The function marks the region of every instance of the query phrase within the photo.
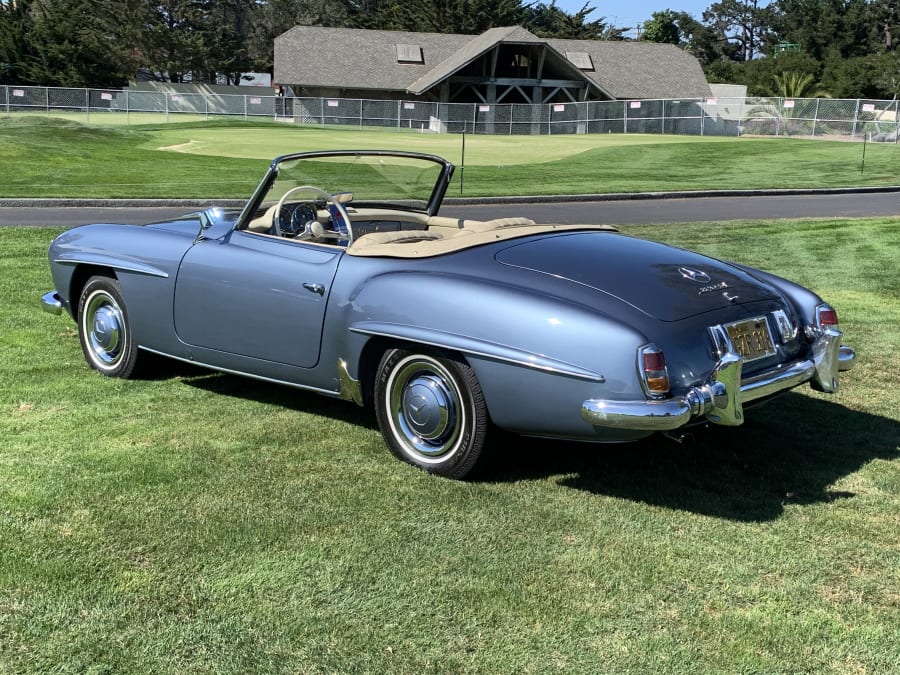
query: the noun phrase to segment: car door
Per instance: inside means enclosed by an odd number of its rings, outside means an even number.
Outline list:
[[[188,345],[273,362],[308,368],[315,366],[318,361],[325,310],[332,281],[343,252],[341,248],[300,242],[235,230],[220,239],[202,240],[188,250],[179,267],[175,290],[174,321],[178,337]]]

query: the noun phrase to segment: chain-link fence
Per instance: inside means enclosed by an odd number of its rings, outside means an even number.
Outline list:
[[[20,86],[0,86],[0,114],[7,116],[32,113],[79,118],[90,123],[137,123],[234,117],[321,126],[330,125],[407,129],[430,133],[521,134],[575,134],[620,133],[728,136],[790,136],[877,141],[897,143],[900,129],[897,100],[749,98],[727,98],[607,101],[537,104],[473,104],[391,100],[282,97],[250,92],[246,94],[184,93],[159,91],[78,89]]]

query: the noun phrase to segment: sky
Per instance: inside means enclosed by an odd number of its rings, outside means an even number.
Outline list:
[[[640,25],[651,17],[653,12],[668,9],[687,12],[702,21],[702,13],[716,0],[594,0],[586,2],[590,6],[595,7],[595,11],[587,18],[595,20],[605,16],[606,23],[618,27],[632,27]],[[585,4],[585,0],[556,0],[556,6],[569,13],[579,12]],[[545,4],[550,4],[548,0]]]

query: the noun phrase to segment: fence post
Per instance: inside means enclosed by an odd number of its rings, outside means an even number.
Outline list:
[[[49,117],[50,112],[49,91],[49,87],[45,87],[45,100],[46,112]]]
[[[856,104],[856,109],[854,115],[853,125],[852,130],[851,139],[855,139],[858,124],[860,103],[860,99],[857,99]]]
[[[700,117],[700,133],[701,137],[704,136],[705,126],[705,98],[698,106]]]
[[[820,99],[817,97],[816,102],[815,112],[814,114],[812,130],[812,136],[814,139],[816,130],[818,118],[819,111]]]
[[[398,99],[397,106],[397,126],[398,130],[402,128],[402,124],[401,115],[402,117],[401,106],[402,102]],[[362,118],[360,124],[362,127]]]
[[[628,123],[628,101],[623,101],[623,133],[628,133],[627,125]]]
[[[85,88],[85,99],[86,121],[89,125],[90,122],[90,90]]]

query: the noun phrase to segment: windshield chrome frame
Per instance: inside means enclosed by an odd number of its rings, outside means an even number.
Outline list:
[[[281,155],[273,159],[265,175],[246,204],[235,222],[234,229],[239,230],[246,229],[256,211],[264,200],[279,173],[279,167],[282,162],[317,158],[321,157],[384,156],[417,159],[432,162],[442,167],[424,212],[429,217],[437,215],[455,170],[455,165],[440,156],[422,153],[388,150],[334,150],[332,151],[322,151],[304,152]]]

